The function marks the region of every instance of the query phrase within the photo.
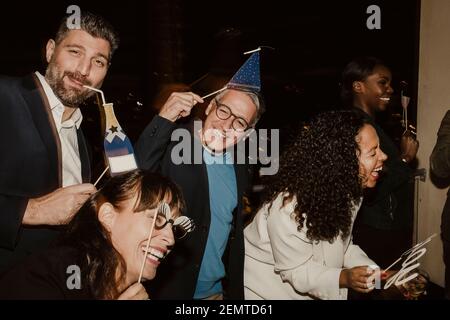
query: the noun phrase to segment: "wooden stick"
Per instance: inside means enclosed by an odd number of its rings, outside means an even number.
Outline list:
[[[261,47],[257,47],[259,48],[249,51],[242,53],[245,55],[256,52],[261,50]]]
[[[106,104],[104,95],[103,91],[100,90],[86,85],[82,85],[85,87],[89,89],[100,93],[102,98],[103,104]]]
[[[155,223],[157,218],[158,210],[155,211],[157,212],[155,212],[152,224],[148,238],[144,255],[144,258],[141,266],[140,273],[138,281],[138,283],[141,283],[144,267],[146,262],[147,256],[149,250],[149,246],[151,241],[151,239],[154,229]]]
[[[206,95],[200,98],[204,99],[209,97],[220,92],[224,91],[227,87],[224,87],[220,89]],[[177,117],[175,121],[176,121],[181,118],[181,112]]]
[[[204,79],[210,74],[208,73],[205,74],[191,83],[190,82],[189,87],[191,87],[198,83]]]
[[[225,90],[227,88],[226,86],[222,88],[213,92],[202,97],[200,98],[204,99],[209,97],[213,95],[221,92]]]
[[[395,261],[395,262],[385,269],[382,271],[385,272],[398,263],[403,257],[403,254],[402,256]]]
[[[406,107],[405,110],[405,118],[406,128],[406,132],[408,129],[408,111]]]
[[[99,177],[94,184],[95,187],[97,184],[105,174],[108,170],[109,169],[109,165],[108,165],[103,172]]]

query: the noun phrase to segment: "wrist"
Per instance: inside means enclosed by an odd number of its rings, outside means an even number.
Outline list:
[[[342,269],[339,276],[339,287],[341,288],[345,288],[349,286],[347,286],[348,280],[348,269]]]
[[[171,117],[163,112],[160,112],[158,115],[163,118],[171,122],[175,122],[177,120],[172,118],[174,117]]]
[[[27,225],[37,225],[38,223],[38,218],[39,208],[38,201],[35,199],[29,199],[28,202],[22,221],[22,224]]]

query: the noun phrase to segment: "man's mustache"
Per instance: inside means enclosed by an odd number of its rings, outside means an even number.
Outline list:
[[[68,76],[70,78],[79,82],[84,85],[92,86],[92,82],[90,81],[84,76],[77,72],[74,73],[74,72],[65,71],[64,74],[64,76]]]

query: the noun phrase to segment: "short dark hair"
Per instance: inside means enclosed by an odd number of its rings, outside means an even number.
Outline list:
[[[353,82],[358,81],[363,81],[374,72],[375,67],[380,66],[386,66],[383,61],[375,57],[358,57],[348,63],[344,70],[342,74],[341,85],[341,98],[345,106],[351,106],[353,102]]]
[[[118,47],[120,42],[119,37],[117,33],[110,23],[100,16],[89,12],[82,11],[80,18],[80,29],[88,33],[92,36],[97,38],[101,38],[106,40],[110,43],[111,50],[109,58],[111,60],[113,54]],[[66,36],[66,35],[70,30],[67,25],[67,20],[70,16],[65,16],[60,23],[58,30],[56,34],[55,39],[56,44],[59,44]]]

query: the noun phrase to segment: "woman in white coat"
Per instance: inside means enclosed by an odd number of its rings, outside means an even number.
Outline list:
[[[352,226],[361,202],[364,188],[374,187],[378,179],[383,163],[387,157],[379,147],[378,137],[374,128],[359,115],[352,111],[335,111],[321,114],[314,118],[308,127],[302,128],[300,133],[281,158],[280,169],[277,175],[272,177],[265,194],[262,205],[253,220],[245,229],[245,265],[244,282],[246,299],[347,299],[347,287],[360,292],[368,292],[373,289],[375,275],[373,269],[367,266],[375,265],[360,248],[352,243],[351,236]]]

